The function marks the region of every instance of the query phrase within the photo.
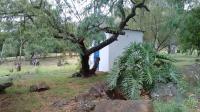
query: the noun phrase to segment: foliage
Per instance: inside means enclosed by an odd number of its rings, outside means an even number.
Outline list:
[[[178,90],[179,92],[184,95],[185,94],[192,89],[187,81],[182,77],[178,80],[177,84],[178,88]]]
[[[176,43],[178,35],[177,36],[178,28],[178,27],[182,18],[182,17],[179,10],[184,10],[180,5],[182,5],[183,0],[149,0],[148,2],[148,6],[151,12],[144,12],[144,10],[138,10],[137,13],[140,13],[135,17],[135,21],[132,20],[128,25],[130,25],[127,27],[134,29],[139,29],[145,31],[144,37],[146,41],[152,42],[154,44],[157,51],[160,51],[164,49],[171,44],[172,44]]]
[[[185,100],[180,99],[181,101],[176,100],[178,99],[174,99],[168,102],[160,101],[154,101],[154,111],[157,112],[195,112],[195,110],[198,104],[198,100],[191,96],[187,97],[189,98],[183,99]]]
[[[6,38],[2,47],[2,52],[1,53],[2,57],[12,56],[16,56],[18,52],[17,53],[18,49],[17,49],[19,45],[18,41],[17,41],[13,38],[7,38],[7,40]]]
[[[195,109],[198,105],[198,101],[195,97],[191,96],[189,96],[184,102],[184,103],[187,107],[191,109]]]
[[[45,55],[46,54],[55,50],[55,52],[58,48],[60,52],[63,52],[61,47],[66,47],[65,49],[67,49],[67,47],[60,41],[55,40],[57,39],[52,38],[55,31],[45,23],[47,23],[46,19],[44,15],[42,15],[42,12],[34,9],[31,3],[27,0],[20,0],[16,1],[10,0],[2,0],[1,2],[0,0],[0,4],[2,7],[0,9],[1,10],[0,17],[0,27],[1,31],[0,40],[1,55],[5,57],[6,56],[17,56],[22,55],[20,54],[19,53],[21,49],[22,54],[26,56],[26,57],[30,57],[31,54]],[[33,17],[34,12],[35,13],[40,17],[36,17],[38,18]],[[37,3],[40,0],[36,0]]]
[[[198,8],[193,8],[193,9],[187,12],[184,20],[180,30],[180,41],[183,51],[185,51],[185,52],[189,50],[198,50],[200,56],[200,33],[199,29],[200,25],[199,22],[200,24],[200,17],[199,10],[200,12],[200,7],[196,7]]]
[[[155,101],[154,104],[154,108],[155,110],[153,111],[158,112],[188,112],[188,110],[184,105],[179,102],[179,103],[175,101],[165,102],[159,101]]]
[[[152,88],[154,88],[155,83],[159,82],[164,83],[173,82],[177,82],[178,80],[178,76],[175,72],[175,68],[172,63],[174,60],[163,54],[161,54],[157,53],[152,45],[148,44],[138,44],[132,43],[126,50],[121,57],[118,58],[114,64],[114,66],[108,78],[108,83],[110,88],[113,89],[117,88],[121,89],[125,96],[129,98],[130,99],[134,99],[139,97],[140,95],[140,90],[151,91]]]

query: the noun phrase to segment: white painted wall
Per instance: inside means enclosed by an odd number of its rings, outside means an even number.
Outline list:
[[[118,37],[118,41],[116,41],[100,50],[100,56],[99,71],[109,72],[111,69],[114,62],[117,57],[121,55],[125,48],[129,46],[132,42],[140,43],[143,42],[143,32],[139,31],[125,30],[123,31],[125,31],[125,35],[121,35]],[[90,65],[93,65],[94,63],[94,57],[95,56],[91,55],[90,60]],[[111,34],[109,34],[105,33],[106,37],[106,38],[110,38]]]
[[[110,48],[109,45],[100,50],[100,58],[99,67],[99,71],[104,71],[105,72],[110,70],[109,59],[110,61],[109,57],[110,59],[109,54],[111,53],[109,53],[111,49],[108,48]],[[111,34],[105,33],[106,37],[106,39],[111,36]]]

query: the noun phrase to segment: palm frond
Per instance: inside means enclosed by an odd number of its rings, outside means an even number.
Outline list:
[[[170,57],[166,55],[157,53],[154,48],[151,44],[139,44],[133,43],[123,52],[122,56],[117,59],[115,63],[107,81],[109,85],[110,88],[113,89],[117,88],[121,90],[124,94],[124,95],[130,99],[136,99],[139,97],[141,89],[145,89],[147,91],[151,91],[151,89],[153,89],[155,83],[158,82],[168,83],[169,81],[177,82],[178,78],[178,76],[175,71],[175,68],[172,63],[175,60]]]

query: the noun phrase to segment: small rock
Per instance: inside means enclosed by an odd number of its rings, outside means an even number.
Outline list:
[[[81,73],[77,72],[72,74],[72,78],[78,77],[82,77]]]
[[[196,62],[200,62],[200,59],[195,59]]]
[[[109,99],[109,98],[106,93],[108,89],[105,83],[99,83],[97,84],[96,84],[90,88],[88,92],[84,93],[81,94],[75,97],[75,101],[77,102],[84,101],[89,101],[94,100],[100,98],[105,99]]]
[[[153,112],[153,105],[151,101],[149,100],[139,100],[135,101],[129,100],[104,100],[106,101],[99,102],[96,106],[93,112]]]
[[[107,94],[106,93],[108,90],[108,88],[105,83],[100,83],[96,84],[90,88],[88,92],[89,94],[94,96],[97,97],[101,97],[108,98]]]
[[[30,88],[30,92],[39,92],[49,90],[50,88],[45,82],[41,82],[43,83],[40,83],[36,85],[31,85]]]
[[[0,92],[4,91],[5,89],[13,85],[13,83],[11,82],[4,82],[6,83],[1,83],[0,86]]]
[[[96,104],[90,101],[82,101],[84,102],[79,102],[76,108],[75,112],[91,112],[93,109],[94,111],[95,105]]]
[[[57,101],[52,104],[52,106],[57,107],[62,107],[68,104],[70,102],[66,100],[59,100],[61,101]]]
[[[88,94],[90,93],[83,93],[75,97],[75,101],[77,102],[90,101],[95,100],[97,98],[93,95]]]
[[[157,83],[155,87],[151,92],[151,95],[152,99],[159,100],[168,101],[172,99],[173,97],[177,96],[178,92],[178,89],[176,84],[170,83],[166,84],[162,83]]]

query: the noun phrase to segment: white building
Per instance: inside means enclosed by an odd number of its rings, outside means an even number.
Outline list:
[[[142,31],[134,30],[124,30],[125,34],[126,35],[120,35],[118,38],[118,40],[107,46],[100,50],[99,53],[100,60],[99,65],[99,69],[98,69],[99,71],[108,72],[111,70],[113,64],[115,59],[119,56],[121,55],[125,48],[129,46],[130,44],[136,42],[134,43],[139,43],[143,42],[143,37],[144,33]],[[93,53],[90,57],[90,59],[89,63],[91,67],[93,66],[94,62],[94,55]],[[106,37],[107,40],[112,34],[105,33]]]

